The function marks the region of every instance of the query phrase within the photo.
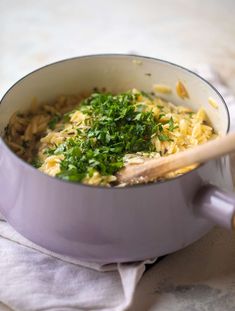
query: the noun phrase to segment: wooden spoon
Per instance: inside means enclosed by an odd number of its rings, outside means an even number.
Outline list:
[[[156,159],[151,159],[147,160],[143,163],[139,164],[132,164],[127,166],[120,170],[117,174],[117,179],[118,183],[136,184],[137,183],[146,183],[154,180],[168,173],[184,167],[205,162],[205,161],[219,157],[235,151],[235,131],[223,137],[213,140],[201,145],[195,147],[169,156]]]

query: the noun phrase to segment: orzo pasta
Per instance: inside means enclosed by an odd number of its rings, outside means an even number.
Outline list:
[[[143,162],[146,158],[167,156],[203,143],[215,137],[213,129],[209,124],[205,111],[201,108],[194,113],[189,107],[177,106],[158,97],[134,89],[128,92],[115,95],[97,92],[84,99],[80,96],[61,96],[53,103],[37,103],[35,98],[29,111],[17,113],[12,116],[6,129],[5,139],[11,149],[23,159],[32,164],[44,173],[66,180],[88,184],[109,186],[116,183],[115,173],[124,166]],[[164,178],[172,178],[194,168],[191,166],[166,175]]]

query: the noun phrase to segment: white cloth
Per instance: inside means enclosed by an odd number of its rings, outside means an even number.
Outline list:
[[[102,266],[98,264],[91,264],[57,254],[46,250],[25,239],[12,228],[5,221],[1,220],[0,223],[0,302],[8,306],[13,310],[20,311],[53,310],[59,311],[78,310],[98,310],[119,311],[126,310],[132,303],[137,284],[144,272],[146,263],[153,263],[156,259],[143,262],[124,264],[112,264]],[[231,128],[235,130],[235,109],[234,98],[229,93],[225,85],[223,85],[216,74],[207,66],[199,67],[199,73],[214,84],[224,97],[229,107],[231,115]]]
[[[143,262],[101,265],[94,263],[82,262],[76,259],[63,256],[40,247],[23,237],[2,219],[0,222],[0,301],[9,306],[14,310],[20,311],[53,310],[109,310],[122,311],[129,307],[132,301],[136,286],[145,269],[145,264],[153,263],[156,259],[148,260]]]

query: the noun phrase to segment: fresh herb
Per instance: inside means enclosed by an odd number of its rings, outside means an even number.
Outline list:
[[[57,123],[62,119],[61,115],[55,115],[48,123],[48,127],[53,130],[54,130]]]
[[[75,111],[71,111],[69,112],[64,114],[62,118],[64,123],[67,123],[70,119],[70,115]]]
[[[158,135],[159,140],[162,141],[170,141],[172,140],[168,137],[170,136],[165,135],[167,134],[162,133]]]
[[[171,131],[172,132],[175,128],[173,118],[171,117],[169,121],[169,131]]]
[[[151,139],[155,134],[161,141],[170,141],[169,137],[164,133],[161,118],[164,114],[160,114],[157,121],[152,111],[145,111],[144,105],[136,105],[136,100],[138,95],[129,92],[113,96],[112,94],[96,93],[93,94],[82,102],[78,109],[89,117],[84,121],[89,123],[89,127],[82,130],[78,130],[76,136],[71,137],[61,144],[55,147],[44,150],[47,155],[58,155],[63,154],[64,158],[60,164],[60,172],[57,176],[63,179],[74,181],[81,181],[87,176],[92,177],[97,170],[102,176],[114,175],[124,165],[123,161],[123,157],[126,153],[147,152],[156,151],[154,144],[152,144]],[[51,119],[51,126],[55,127],[57,122],[62,118]],[[172,119],[169,122],[169,127],[175,126]],[[63,117],[68,118],[72,112]]]
[[[150,94],[144,91],[141,91],[141,95],[151,100],[152,100],[152,98]]]
[[[187,112],[187,113],[190,117],[190,118],[196,113],[192,112]]]
[[[36,168],[42,167],[40,166],[43,164],[42,161],[41,161],[37,158],[36,158],[31,162],[32,166],[34,166]]]
[[[163,113],[159,114],[159,117],[158,118],[160,119],[166,115]]]
[[[56,147],[52,148],[49,148],[45,149],[43,153],[46,155],[50,156],[53,155],[56,149]]]

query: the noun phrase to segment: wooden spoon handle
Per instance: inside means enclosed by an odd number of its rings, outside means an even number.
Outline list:
[[[223,137],[210,141],[206,143],[184,151],[165,157],[158,159],[152,159],[148,160],[142,164],[134,165],[130,165],[124,168],[118,172],[117,177],[119,183],[126,183],[147,182],[151,181],[172,171],[194,164],[203,162],[235,151],[235,131]]]

